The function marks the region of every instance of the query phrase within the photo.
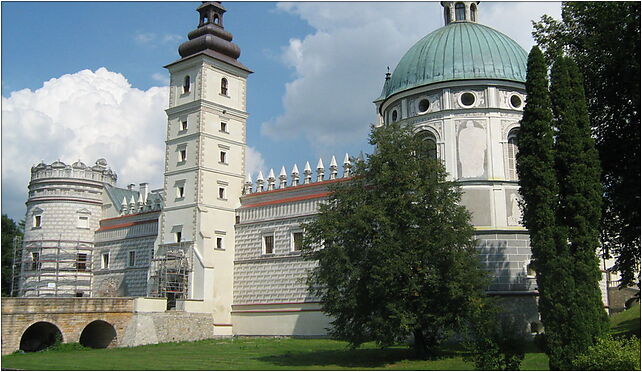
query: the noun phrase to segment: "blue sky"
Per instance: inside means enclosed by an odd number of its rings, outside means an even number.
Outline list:
[[[197,2],[2,2],[2,212],[17,220],[24,217],[29,168],[41,160],[50,163],[58,159],[70,163],[79,159],[91,165],[98,157],[104,157],[118,174],[120,187],[130,183],[150,182],[152,187],[162,187],[167,74],[163,66],[178,59],[177,47],[198,24]],[[223,2],[227,10],[223,23],[241,49],[240,61],[254,71],[248,81],[248,142],[252,160],[249,166],[254,178],[259,169],[266,173],[273,167],[277,173],[283,164],[289,172],[295,162],[301,170],[307,160],[314,166],[320,156],[327,166],[333,153],[340,162],[345,153],[370,152],[367,137],[369,124],[376,121],[373,99],[379,95],[387,65],[393,68],[405,51],[425,34],[443,25],[440,3],[319,3]],[[546,13],[559,18],[559,3],[482,3],[479,8],[480,22],[507,34],[528,50],[532,44],[530,21]]]

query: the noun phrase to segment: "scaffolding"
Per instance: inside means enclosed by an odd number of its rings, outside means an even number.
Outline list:
[[[192,271],[192,242],[181,242],[175,243],[159,245],[156,256],[152,261],[149,279],[150,287],[149,293],[150,297],[167,298],[167,309],[175,309],[177,299],[187,299],[189,295],[189,276]]]
[[[39,297],[43,296],[64,297],[91,297],[92,261],[93,242],[86,242],[79,240],[64,240],[60,238],[55,240],[42,238],[20,242],[14,241],[14,252],[12,286],[12,296],[18,296]]]

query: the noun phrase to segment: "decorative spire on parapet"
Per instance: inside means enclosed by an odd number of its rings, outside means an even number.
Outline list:
[[[123,199],[121,205],[121,215],[123,215],[127,214],[127,209],[128,205],[127,202],[126,197],[123,197]]]
[[[153,190],[149,191],[149,187],[148,183],[139,183],[139,190],[136,195],[134,188],[135,184],[129,184],[126,189],[119,189],[123,192],[126,192],[122,199],[119,211],[121,216],[156,211],[160,211],[162,207],[162,198],[160,195],[161,190]]]
[[[297,186],[299,182],[299,172],[298,168],[296,164],[295,163],[292,169],[291,176],[292,183],[291,181],[291,185],[293,186]]]
[[[252,192],[252,188],[253,184],[251,174],[249,173],[247,173],[244,185],[244,189],[243,194],[251,194]]]
[[[270,170],[267,181],[268,181],[268,191],[274,190],[275,186],[275,182],[276,180],[273,169],[270,169]]]
[[[343,165],[344,172],[343,175],[344,178],[349,177],[351,173],[352,163],[351,165],[350,159],[348,153],[346,153],[344,158]]]
[[[312,174],[311,166],[310,166],[309,162],[306,161],[306,164],[304,170],[304,184],[308,184],[311,182]]]
[[[257,179],[257,185],[256,192],[260,192],[264,191],[264,177],[262,171],[259,171],[259,173]]]
[[[317,182],[323,181],[324,175],[324,166],[321,158],[320,158],[317,165]]]
[[[279,189],[282,189],[286,187],[287,185],[287,174],[283,165],[280,171],[279,178],[280,182],[279,183]]]
[[[338,168],[335,156],[333,155],[331,159],[331,162],[329,167],[330,169],[330,180],[332,180],[336,179],[338,172]]]
[[[135,214],[137,211],[136,206],[136,202],[133,195],[132,195],[130,199],[129,208],[129,214]]]
[[[290,181],[288,184],[288,176],[285,166],[281,167],[278,177],[278,187],[276,184],[277,179],[273,167],[269,172],[267,180],[267,188],[265,188],[265,180],[262,171],[259,171],[256,180],[256,186],[254,189],[251,174],[246,175],[243,191],[244,195],[266,191],[271,191],[277,189],[284,189],[301,185],[300,175],[298,165],[294,163],[290,176]],[[309,162],[306,161],[303,173],[303,185],[307,185],[316,182],[323,182],[326,170],[321,157],[317,164],[316,170],[317,176],[315,181],[312,180],[313,172]],[[346,152],[343,162],[343,173],[342,178],[348,178],[352,176],[353,163],[361,160],[357,158],[351,158]],[[329,180],[335,180],[339,178],[339,167],[335,156],[332,155],[328,169],[329,173]]]

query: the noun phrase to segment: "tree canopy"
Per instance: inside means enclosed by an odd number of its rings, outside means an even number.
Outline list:
[[[373,340],[384,346],[406,340],[409,335],[414,335],[416,348],[420,357],[427,357],[447,335],[448,331],[459,325],[483,295],[488,282],[476,253],[469,213],[459,202],[461,193],[455,184],[446,180],[446,172],[441,162],[431,155],[430,146],[410,129],[397,123],[374,129],[369,141],[376,146],[376,152],[362,162],[357,162],[353,179],[335,184],[327,202],[321,205],[318,218],[305,226],[304,253],[308,259],[319,261],[309,278],[310,290],[320,297],[323,311],[333,317],[331,336],[349,341],[353,346]]]
[[[568,55],[576,62],[583,76],[592,133],[595,138],[602,168],[601,181],[604,187],[603,194],[604,199],[601,228],[601,241],[607,257],[610,253],[616,257],[615,269],[622,274],[622,286],[632,285],[640,268],[640,67],[640,2],[565,2],[562,6],[562,21],[557,21],[549,16],[543,16],[539,22],[534,23],[535,31],[533,35],[539,46],[544,49],[549,66],[561,55]]]
[[[23,234],[23,224],[17,224],[10,218],[6,214],[2,214],[2,231],[1,236],[2,240],[1,245],[1,280],[2,296],[9,296],[11,292],[13,256],[14,238],[21,238]]]

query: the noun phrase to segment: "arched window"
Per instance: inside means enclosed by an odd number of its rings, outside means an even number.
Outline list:
[[[184,79],[183,90],[183,92],[184,94],[189,92],[191,87],[191,80],[189,75],[186,75]]]
[[[423,131],[418,134],[419,138],[421,139],[422,147],[420,150],[420,154],[429,157],[427,158],[437,159],[437,145],[435,136],[431,133],[427,131]]]
[[[518,151],[517,141],[518,129],[514,129],[509,132],[507,140],[505,156],[506,168],[506,176],[508,180],[517,180],[516,160],[516,156]]]
[[[471,4],[470,11],[471,21],[476,22],[476,6],[475,4]]]
[[[450,7],[444,7],[444,13],[445,23],[448,24],[451,22],[450,13]]]
[[[222,78],[221,81],[221,94],[227,96],[228,90],[228,82],[226,78]]]
[[[456,21],[461,21],[465,20],[465,5],[462,3],[456,3],[455,8],[455,17]]]

